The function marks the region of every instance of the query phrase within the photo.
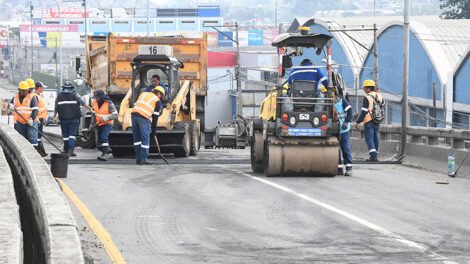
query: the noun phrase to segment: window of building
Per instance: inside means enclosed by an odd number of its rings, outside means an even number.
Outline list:
[[[59,21],[46,21],[46,24],[59,24]]]
[[[206,20],[208,21],[203,21],[203,24],[218,24],[219,22],[215,20]]]
[[[70,21],[69,24],[82,24],[85,22],[81,21]]]
[[[92,24],[106,24],[106,21],[92,21]]]
[[[159,21],[160,24],[173,24],[173,21]]]
[[[138,23],[136,24],[147,24],[147,21],[145,20],[141,20],[136,22]],[[152,24],[152,21],[149,20],[149,24]]]
[[[127,24],[130,22],[126,21],[115,21],[114,24]]]
[[[191,21],[181,21],[181,23],[186,24],[193,24],[196,22],[193,20]]]

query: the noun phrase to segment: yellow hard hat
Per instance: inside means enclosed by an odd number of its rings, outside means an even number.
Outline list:
[[[25,80],[26,84],[27,82],[28,88],[35,88],[35,83],[33,79],[29,78]]]
[[[288,88],[289,90],[289,87],[287,83],[283,85],[283,88],[287,90]]]
[[[327,93],[327,90],[325,86],[323,84],[321,87],[321,92],[325,93],[326,91]]]
[[[27,82],[25,81],[23,81],[19,83],[18,89],[23,90],[28,90],[29,88],[29,86]]]
[[[375,82],[372,80],[365,80],[363,84],[363,87],[375,87]]]
[[[161,92],[164,97],[165,95],[165,91],[163,87],[161,86],[157,86],[151,90],[153,91],[157,91]]]

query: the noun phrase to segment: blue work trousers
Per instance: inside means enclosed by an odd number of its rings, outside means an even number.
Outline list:
[[[133,134],[134,148],[136,155],[136,159],[143,161],[146,161],[148,158],[150,144],[151,122],[146,118],[139,115],[132,115],[132,128]]]
[[[108,140],[110,132],[112,128],[112,124],[106,124],[97,127],[98,131],[98,138],[99,148],[102,152],[103,153],[107,154],[109,149],[109,140]]]
[[[73,118],[75,119],[61,119],[60,122],[61,130],[63,138],[64,147],[64,151],[68,151],[69,149],[73,150],[75,146],[75,139],[76,141],[75,135],[77,132],[78,127],[79,123],[79,119],[77,118]]]
[[[38,146],[38,134],[36,130],[31,127],[27,124],[24,124],[17,121],[17,122],[14,126],[15,130],[24,137],[34,146]],[[38,129],[38,123],[39,122],[35,121],[33,123],[34,128]]]
[[[369,155],[372,157],[377,157],[378,155],[379,143],[379,134],[380,124],[373,121],[370,121],[364,124],[364,126],[365,140],[367,144],[369,151]]]
[[[352,168],[352,163],[353,163],[350,146],[349,141],[349,132],[345,132],[340,134],[340,141],[339,160],[339,164],[342,165],[343,163],[342,156],[344,160],[344,164],[346,165],[346,169],[348,169]]]
[[[38,131],[42,133],[41,134],[39,132],[38,135],[38,140],[36,141],[41,142],[42,140],[42,135],[40,135],[44,132],[43,131],[44,123],[42,123],[38,122]]]

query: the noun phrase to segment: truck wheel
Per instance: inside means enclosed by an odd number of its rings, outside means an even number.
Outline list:
[[[198,124],[196,121],[193,121],[189,122],[189,131],[191,139],[190,155],[193,156],[197,155],[198,150],[199,152],[200,146],[201,135],[200,130]]]
[[[183,129],[186,131],[183,137],[180,148],[174,152],[174,156],[177,157],[187,157],[190,155],[191,143],[191,138],[188,123],[182,122],[178,122],[174,125],[174,129]]]
[[[95,143],[96,137],[95,135],[96,131],[96,130],[83,137],[77,136],[76,139],[76,145],[82,148],[87,149],[92,149],[96,147],[96,141]]]

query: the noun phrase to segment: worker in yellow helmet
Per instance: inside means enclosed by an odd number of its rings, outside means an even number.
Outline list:
[[[372,80],[365,80],[363,84],[363,89],[366,94],[363,99],[361,113],[356,122],[356,128],[358,128],[359,124],[362,123],[364,124],[365,141],[366,141],[369,151],[370,158],[367,160],[377,162],[378,158],[379,136],[380,122],[382,122],[384,117],[384,113],[383,108],[384,104],[382,96],[376,91],[376,83]]]
[[[150,134],[156,132],[156,127],[162,104],[161,100],[165,95],[165,89],[161,86],[157,86],[152,89],[152,92],[142,92],[135,103],[131,113],[134,148],[136,155],[136,164],[141,165],[149,165],[148,156],[150,145]]]
[[[12,98],[11,103],[10,109],[14,111],[15,123],[14,127],[16,131],[24,137],[38,150],[38,141],[37,143],[38,135],[37,131],[38,125],[37,119],[38,113],[38,102],[36,97],[29,93],[29,89],[30,85],[25,81],[21,81],[18,87],[18,94]]]
[[[283,86],[282,92],[282,96],[285,97],[287,97],[288,96],[289,88],[288,84],[286,82]]]

